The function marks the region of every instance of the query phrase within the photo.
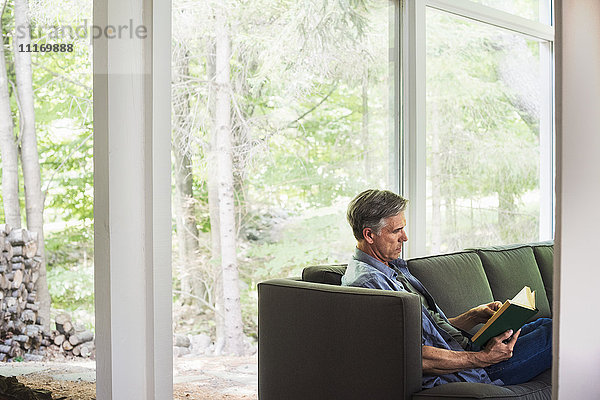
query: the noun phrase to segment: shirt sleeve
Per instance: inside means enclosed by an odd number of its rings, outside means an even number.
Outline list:
[[[374,274],[370,274],[368,275],[364,275],[359,279],[349,285],[350,286],[367,288],[384,290],[399,291],[405,291],[400,289],[397,287],[393,287],[387,282],[380,277]]]

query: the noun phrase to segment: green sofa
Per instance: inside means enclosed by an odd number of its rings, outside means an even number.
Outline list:
[[[302,278],[274,279],[259,283],[259,400],[412,399],[551,399],[551,370],[546,371],[529,382],[520,385],[498,386],[475,383],[452,383],[421,391],[421,306],[418,296],[407,293],[340,286],[340,280],[345,270],[345,265],[311,267],[304,269]],[[426,286],[446,315],[455,316],[476,305],[511,298],[526,284],[536,291],[536,301],[539,312],[534,318],[551,317],[553,254],[553,242],[472,249],[456,253],[408,259],[408,269]]]

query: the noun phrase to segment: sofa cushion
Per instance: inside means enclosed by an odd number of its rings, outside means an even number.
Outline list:
[[[540,272],[535,259],[532,247],[528,245],[523,245],[519,246],[501,246],[477,249],[477,252],[480,257],[495,299],[503,302],[507,299],[512,298],[526,285],[536,292],[536,306],[540,311],[530,319],[532,320],[542,317],[551,317],[550,307]]]
[[[411,399],[415,400],[448,399],[484,399],[488,400],[503,399],[549,400],[552,398],[551,375],[551,368],[529,381],[520,385],[498,386],[480,383],[469,383],[465,382],[451,383],[442,385],[415,393]]]
[[[533,250],[535,258],[539,268],[549,302],[550,306],[552,306],[553,296],[553,265],[554,251],[552,242],[542,243],[533,245]]]
[[[441,308],[448,317],[454,317],[478,305],[488,303],[494,300],[491,289],[486,276],[480,259],[475,252],[458,252],[458,253],[439,255],[412,259],[408,260],[408,267],[412,274],[418,278],[428,290]]]
[[[341,285],[341,278],[345,272],[347,264],[334,264],[332,265],[325,265],[311,266],[303,269],[302,276],[302,280],[307,282],[320,283],[335,285]]]

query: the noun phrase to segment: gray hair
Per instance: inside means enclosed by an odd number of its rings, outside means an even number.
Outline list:
[[[381,230],[385,224],[385,219],[399,214],[405,210],[408,202],[408,200],[399,195],[387,190],[378,190],[370,189],[360,193],[350,202],[347,212],[347,219],[353,231],[355,238],[359,241],[364,239],[363,232],[364,228],[370,228],[374,230],[376,234],[380,234]]]

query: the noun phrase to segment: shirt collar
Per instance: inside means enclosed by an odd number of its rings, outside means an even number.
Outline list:
[[[355,248],[355,252],[354,257],[355,260],[360,261],[369,265],[376,269],[391,279],[396,279],[398,273],[392,268],[373,257],[369,255],[357,248]],[[395,267],[394,259],[390,264]]]

